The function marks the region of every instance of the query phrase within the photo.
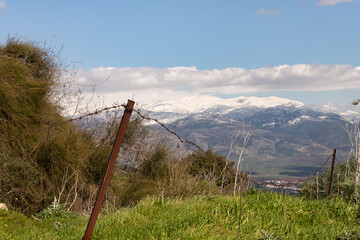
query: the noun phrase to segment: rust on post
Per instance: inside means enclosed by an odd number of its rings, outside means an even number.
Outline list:
[[[336,153],[336,149],[334,149],[332,161],[330,174],[329,179],[328,189],[327,192],[327,196],[329,196],[331,187],[332,178],[334,166],[335,159]]]
[[[97,198],[90,217],[83,239],[84,240],[90,240],[103,202],[105,196],[106,190],[109,184],[112,173],[123,141],[128,123],[129,123],[131,115],[134,105],[134,101],[129,100],[125,108],[124,112],[118,132],[116,137],[107,167],[103,180],[98,193]]]

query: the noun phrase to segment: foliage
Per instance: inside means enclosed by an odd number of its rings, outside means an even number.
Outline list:
[[[206,154],[195,152],[182,159],[179,156],[175,150],[168,147],[161,141],[143,153],[137,155],[138,161],[132,168],[126,167],[125,172],[117,171],[111,183],[110,192],[111,197],[107,198],[112,207],[131,205],[135,204],[147,196],[162,195],[163,197],[178,198],[182,198],[190,196],[220,193],[226,193],[230,186],[234,181],[235,171],[231,166],[231,162],[226,163],[225,158],[210,151]],[[225,184],[222,186],[222,179],[225,179]]]
[[[54,201],[48,207],[37,214],[37,217],[44,219],[47,218],[54,218],[58,217],[63,218],[68,218],[74,216],[74,214],[76,213],[67,211],[66,204],[60,203],[58,199],[55,197],[54,196]]]
[[[336,239],[337,240],[359,240],[360,238],[360,232],[358,231],[354,231],[348,232],[345,230],[344,229],[344,233],[337,236]]]
[[[139,157],[139,162],[135,168],[128,169],[128,172],[122,174],[118,171],[116,172],[110,187],[111,190],[114,195],[112,199],[108,198],[110,202],[114,203],[115,207],[126,205],[133,205],[148,196],[160,195],[161,194],[165,197],[184,197],[209,192],[209,183],[205,183],[200,179],[189,174],[186,164],[178,159],[174,154],[174,152],[160,143],[156,147],[144,153],[144,156]]]
[[[163,146],[159,146],[149,157],[149,158],[142,162],[142,163],[139,169],[139,173],[145,177],[151,178],[154,179],[160,179],[165,177],[168,173],[167,165],[167,161],[169,157],[169,153],[165,147]]]
[[[60,201],[74,202],[72,206],[79,209],[84,199],[89,197],[91,184],[86,175],[86,167],[89,163],[89,157],[96,144],[86,132],[70,124],[65,124],[51,130],[29,135],[25,138],[16,138],[32,132],[37,129],[46,128],[51,125],[58,124],[66,119],[59,114],[61,107],[54,104],[50,99],[51,89],[59,80],[61,70],[56,56],[51,50],[38,47],[32,43],[19,41],[15,39],[9,39],[5,45],[0,47],[0,138],[6,140],[0,144],[0,202],[5,202],[14,209],[20,210],[26,213],[33,213],[43,209],[51,203],[54,196],[58,197]]]
[[[243,194],[242,203],[242,213],[240,238],[237,238],[239,210],[240,212],[238,197],[222,196],[214,196],[190,197],[182,200],[154,197],[144,199],[136,206],[129,208],[122,208],[115,212],[100,215],[92,239],[358,239],[360,226],[359,217],[359,206],[339,198],[335,199],[323,199],[318,201],[300,197],[285,196],[281,194],[253,191]],[[41,219],[43,222],[28,218],[18,213],[10,211],[11,212],[0,212],[0,239],[81,239],[86,228],[88,217],[77,215],[69,217],[54,217]],[[285,204],[287,213],[284,215]],[[283,224],[282,231],[279,230]]]
[[[343,162],[339,162],[334,165],[334,169],[330,194],[335,194],[343,197],[349,200],[355,200],[355,171],[356,161],[355,157],[352,157],[348,160]],[[316,177],[307,181],[302,184],[302,189],[299,194],[305,196],[312,198],[316,198],[318,193],[318,197],[325,197],[328,187],[330,173],[330,169],[328,167],[325,171],[320,174],[317,181]]]
[[[275,238],[274,233],[267,233],[265,230],[261,229],[260,230],[260,231],[263,236],[263,238],[261,239],[266,240],[275,240],[279,238],[277,237],[276,236]]]
[[[225,156],[218,155],[210,149],[206,153],[206,154],[200,151],[197,151],[190,155],[185,159],[189,166],[189,173],[202,179],[208,179],[209,177],[215,182],[217,186],[225,188],[226,190],[230,190],[233,185],[235,181],[236,171],[233,167],[234,162],[226,160]],[[240,173],[238,181],[243,185],[242,189],[246,189],[248,184],[246,180],[244,180],[248,175],[244,173]]]
[[[65,118],[59,113],[62,107],[57,105],[50,97],[52,93],[52,87],[58,83],[62,70],[55,54],[48,49],[39,48],[35,44],[10,39],[6,45],[0,48],[0,138],[5,139],[15,139],[0,145],[0,201],[5,202],[13,208],[28,214],[41,211],[45,215],[55,211],[48,208],[55,196],[59,203],[67,204],[68,208],[79,211],[88,211],[93,203],[97,187],[101,183],[121,118],[121,111],[108,112],[107,118],[99,125],[87,125],[82,122],[77,125],[67,123],[50,130],[41,132],[21,138],[16,137],[63,122]],[[106,204],[115,207],[137,203],[146,196],[162,194],[166,197],[184,197],[199,194],[218,192],[220,186],[228,186],[234,180],[234,171],[225,159],[209,151],[209,158],[196,153],[183,160],[173,151],[154,138],[155,145],[147,147],[145,143],[149,131],[143,126],[140,118],[135,118],[129,124],[121,151],[121,169],[116,169],[106,196]],[[223,180],[218,179],[223,176]]]
[[[232,167],[234,163],[229,161],[227,165],[226,160],[224,156],[220,156],[216,154],[211,150],[207,150],[206,154],[200,151],[195,152],[186,158],[186,161],[189,162],[189,172],[194,176],[201,176],[199,177],[204,178],[207,176],[213,175],[217,185],[220,186],[222,181],[221,176],[224,169],[229,173],[225,180],[226,184],[230,184],[235,181],[233,181],[235,175],[235,171]]]
[[[86,167],[87,176],[95,185],[100,185],[105,172],[114,141],[120,124],[121,116],[119,110],[107,113],[104,124],[98,125],[91,124],[89,132],[92,132],[93,138],[97,139],[97,143],[92,152],[89,158],[89,163]],[[133,162],[138,162],[138,158],[140,157],[140,150],[143,146],[141,144],[147,136],[148,132],[146,128],[142,123],[141,118],[134,118],[128,124],[122,146],[122,158],[117,160],[121,162],[121,166],[124,171],[133,171],[138,166]],[[94,132],[99,130],[102,129],[98,137]],[[112,181],[113,184],[116,181]],[[85,128],[87,127],[81,126]]]

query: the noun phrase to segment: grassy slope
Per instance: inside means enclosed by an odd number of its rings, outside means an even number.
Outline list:
[[[239,209],[238,198],[223,196],[216,196],[212,197],[194,197],[183,200],[174,200],[164,201],[154,198],[145,199],[135,207],[121,209],[114,213],[105,214],[100,217],[93,235],[93,239],[236,239]],[[279,236],[282,223],[281,239],[336,239],[336,236],[349,232],[359,231],[360,219],[359,207],[353,204],[347,203],[340,199],[314,201],[296,197],[285,196],[281,194],[256,192],[245,194],[243,198],[243,205],[241,239],[260,239],[264,238],[261,229],[274,236]],[[71,217],[42,219],[43,223],[14,212],[7,213],[3,211],[0,214],[0,239],[81,239],[87,223],[87,218],[75,215]],[[286,204],[286,213],[284,219],[284,208]]]

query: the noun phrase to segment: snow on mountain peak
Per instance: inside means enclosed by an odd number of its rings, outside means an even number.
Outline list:
[[[162,101],[156,102],[145,107],[149,110],[155,112],[173,112],[186,114],[191,113],[198,112],[202,112],[210,108],[218,106],[223,106],[229,109],[234,109],[250,107],[267,108],[281,106],[302,107],[304,104],[300,102],[283,98],[272,96],[262,98],[258,97],[244,97],[242,96],[234,98],[228,99],[223,99],[218,97],[206,95],[196,96],[185,97],[178,99],[173,99]]]
[[[267,108],[274,107],[282,105],[283,106],[287,106],[300,107],[304,105],[302,102],[277,97],[273,96],[272,96],[262,98],[256,97],[242,97],[236,98],[240,100],[237,100],[242,102],[242,106],[250,107],[254,107]]]

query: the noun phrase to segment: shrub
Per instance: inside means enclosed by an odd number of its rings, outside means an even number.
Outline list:
[[[233,167],[234,162],[229,161],[223,156],[215,154],[212,150],[208,150],[206,153],[200,152],[202,151],[197,151],[187,157],[185,160],[189,165],[189,173],[202,179],[213,180],[217,187],[221,187],[225,190],[230,191],[233,186],[235,181],[236,171]],[[243,185],[241,189],[246,189],[248,183],[246,179],[248,174],[242,173],[238,175],[239,184]]]
[[[88,179],[85,169],[89,162],[89,158],[96,144],[86,131],[78,128],[71,124],[65,124],[50,130],[28,135],[24,138],[15,138],[64,121],[59,111],[61,107],[54,104],[50,96],[53,87],[59,80],[61,70],[56,55],[48,49],[42,49],[31,43],[10,39],[5,46],[0,46],[0,138],[6,140],[0,144],[0,202],[5,202],[12,207],[27,213],[33,213],[41,210],[50,204],[55,195],[61,201],[72,203],[74,208],[79,208],[83,200],[89,196],[92,182]],[[13,141],[6,141],[13,138]]]
[[[215,154],[210,150],[205,154],[201,152],[195,152],[182,159],[178,155],[175,151],[160,142],[155,148],[149,150],[143,158],[139,158],[140,163],[133,171],[123,174],[118,171],[116,175],[117,180],[112,181],[110,189],[114,193],[113,198],[107,198],[112,203],[118,203],[114,205],[133,205],[142,199],[147,196],[159,196],[173,198],[182,198],[197,195],[226,193],[232,189],[235,177],[235,171],[232,167],[231,161],[226,164],[226,159],[222,156]],[[223,179],[225,179],[225,184],[221,184]],[[225,178],[221,177],[225,174]],[[243,181],[244,186],[246,181]]]
[[[349,200],[355,200],[355,171],[356,161],[354,156],[349,159],[341,163],[336,163],[334,167],[332,182],[330,193],[338,195],[343,197]],[[320,197],[325,197],[328,187],[330,173],[330,169],[326,168],[319,176],[317,181],[316,177],[310,180],[303,183],[302,188],[299,194],[305,196],[312,198]]]

